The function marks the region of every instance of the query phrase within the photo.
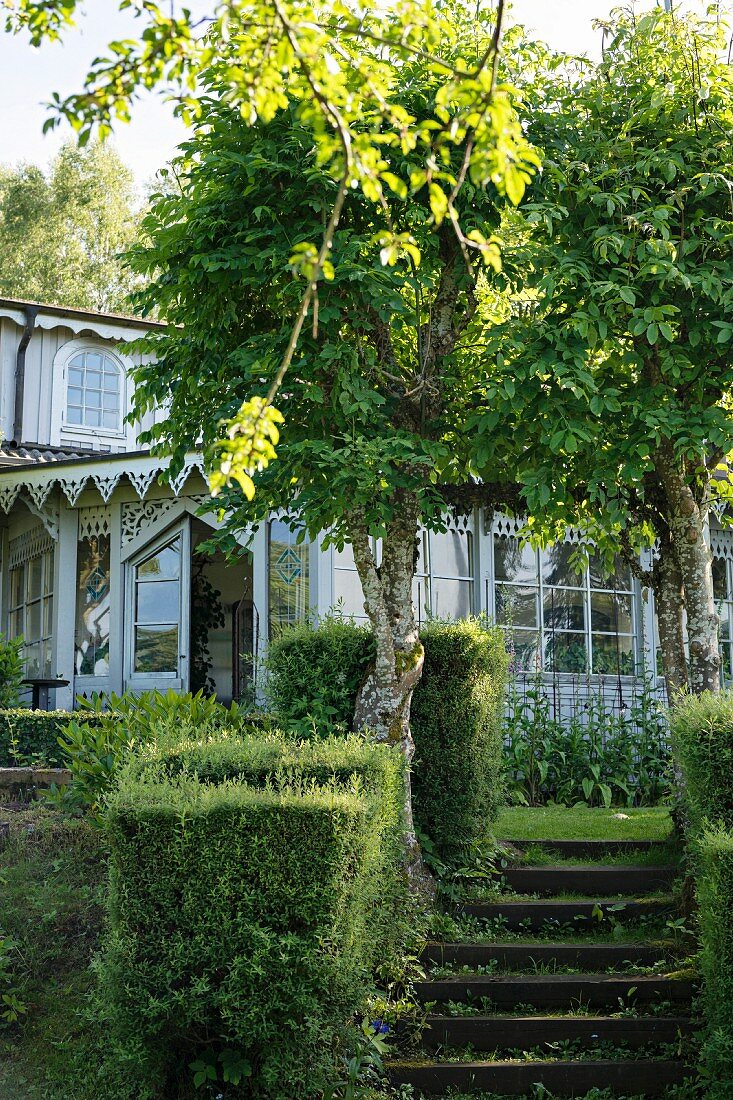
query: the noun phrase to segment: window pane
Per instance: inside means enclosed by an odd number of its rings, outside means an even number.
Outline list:
[[[532,584],[537,582],[537,556],[535,551],[527,545],[521,547],[518,539],[495,536],[494,541],[494,563],[496,580],[510,580],[524,584]]]
[[[84,375],[81,369],[72,367],[69,371],[69,385],[73,387],[81,387],[83,384]]]
[[[70,405],[81,406],[83,402],[83,391],[79,388],[68,387],[68,400]]]
[[[174,674],[178,671],[178,626],[148,626],[135,628],[135,651],[134,668],[136,672],[146,672],[157,673],[166,672]]]
[[[510,671],[533,671],[541,668],[541,657],[539,636],[537,632],[518,630],[507,630],[505,633],[506,647],[509,653],[510,661]]]
[[[42,616],[43,622],[43,628],[42,633],[44,637],[48,637],[52,634],[53,614],[53,596],[48,596],[43,601],[43,612]]]
[[[419,576],[413,579],[412,594],[413,604],[420,622],[431,615],[430,585],[429,578],[425,576]]]
[[[272,637],[288,626],[306,618],[309,610],[309,544],[306,540],[297,545],[298,530],[293,532],[280,520],[269,523],[269,629]]]
[[[593,671],[598,674],[633,675],[635,671],[635,659],[633,638],[627,636],[609,637],[600,635],[592,635],[592,647]]]
[[[729,593],[727,563],[725,559],[719,558],[713,558],[712,566],[713,586],[714,598],[717,600],[724,600],[729,598]]]
[[[118,398],[116,393],[105,393],[103,396],[103,408],[108,411],[117,412],[118,404]]]
[[[730,639],[730,606],[726,604],[722,606],[719,612],[720,618],[720,635],[721,639]]]
[[[615,633],[630,634],[634,632],[632,610],[632,597],[610,593],[591,593],[591,630]]]
[[[43,560],[40,555],[30,561],[28,567],[29,572],[28,589],[28,599],[34,599],[40,597],[42,589],[42,564]]]
[[[120,375],[118,370],[115,368],[111,371],[105,371],[103,383],[103,388],[107,391],[119,394],[120,386]]]
[[[102,368],[103,358],[100,353],[92,351],[87,351],[85,354],[85,364],[88,374],[92,371],[101,371]]]
[[[78,425],[82,424],[82,412],[80,408],[69,407],[67,410],[67,416],[66,418],[68,423]]]
[[[168,580],[142,583],[137,585],[136,616],[136,621],[142,623],[177,623],[179,618],[179,580]]]
[[[556,586],[579,587],[584,586],[584,576],[571,566],[571,557],[577,552],[577,548],[567,543],[559,543],[541,552],[542,577],[545,584]]]
[[[117,412],[103,412],[103,426],[112,429],[117,429],[119,426],[119,418]]]
[[[721,668],[722,675],[725,681],[730,681],[732,676],[731,651],[731,647],[730,643],[725,643],[720,647],[721,659],[722,663]]]
[[[548,671],[571,673],[587,672],[588,664],[585,635],[562,632],[551,635],[545,632],[545,666]]]
[[[461,533],[449,531],[444,533],[430,533],[431,561],[431,566],[433,574],[438,576],[455,578],[472,576],[472,557],[471,532]]]
[[[434,581],[432,605],[432,614],[440,618],[458,619],[468,617],[472,614],[473,606],[472,594],[473,586],[472,581],[466,580],[440,579]]]
[[[100,410],[87,408],[84,415],[84,421],[85,425],[98,427],[101,423],[101,415]]]
[[[40,641],[23,647],[23,651],[25,667],[25,672],[27,677],[39,677],[43,675],[43,664]]]
[[[12,570],[10,575],[11,583],[11,596],[10,598],[11,606],[16,607],[24,603],[24,567],[20,566]]]
[[[16,638],[20,636],[24,633],[24,613],[22,608],[11,613],[9,617],[9,634],[10,638]]]
[[[601,558],[595,555],[591,555],[589,565],[591,586],[595,588],[632,590],[632,579],[629,567],[619,556],[615,560],[615,564],[610,573],[605,567]]]
[[[85,376],[85,385],[87,390],[91,388],[96,389],[101,389],[102,383],[102,376],[101,372],[87,369]]]
[[[160,579],[174,579],[179,576],[180,562],[180,538],[177,537],[174,541],[139,564],[138,569],[138,574],[141,578]]]
[[[498,584],[496,588],[496,616],[497,622],[503,625],[511,625],[515,627],[537,627],[537,589],[531,588],[521,588],[517,586]]]
[[[41,625],[41,601],[39,599],[28,605],[26,616],[26,638],[33,641],[37,640],[42,636]]]
[[[556,630],[583,630],[585,626],[585,617],[584,613],[585,595],[582,591],[558,588],[552,588],[543,590],[543,615],[545,628],[552,628]]]
[[[101,392],[94,390],[87,389],[86,394],[86,405],[87,409],[99,409],[101,406]]]
[[[110,606],[110,541],[108,536],[90,536],[79,541],[77,556],[76,624],[75,639],[75,664],[77,676],[106,676],[109,670]]]

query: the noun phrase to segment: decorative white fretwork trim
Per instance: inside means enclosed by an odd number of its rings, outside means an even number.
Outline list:
[[[146,494],[148,489],[157,475],[157,471],[153,469],[148,471],[134,472],[128,471],[128,477],[136,491],[140,499],[143,500]]]
[[[209,498],[204,495],[197,495],[180,498],[172,498],[126,503],[122,504],[121,519],[121,541],[123,547],[129,545],[140,533],[143,529],[154,523],[158,523],[169,515],[179,510],[181,502],[190,502],[197,508],[202,506]]]
[[[47,502],[39,506],[36,500],[37,495],[30,492],[29,495],[23,494],[22,498],[24,502],[33,515],[37,516],[50,537],[54,541],[58,541],[59,535],[59,510],[58,503],[53,503]],[[45,498],[49,495],[45,493]]]
[[[500,513],[495,513],[489,528],[489,533],[501,537],[517,537],[526,529],[526,519],[522,517],[513,517]],[[592,547],[594,544],[592,539],[584,536],[582,531],[576,528],[567,528],[561,542]]]
[[[203,459],[198,457],[185,465],[178,475],[170,480],[170,484],[176,497],[180,494],[189,476],[197,468],[203,477],[205,476]]]
[[[42,510],[46,502],[53,487],[52,483],[45,483],[47,484],[31,485],[27,487],[27,494],[35,505],[37,509]]]
[[[41,524],[35,527],[11,540],[8,547],[8,568],[12,569],[52,549],[54,544],[53,539]]]
[[[84,488],[88,481],[88,475],[84,475],[77,477],[65,477],[59,480],[59,484],[71,508],[75,506]]]
[[[0,506],[6,514],[10,511],[20,491],[20,484],[5,486],[0,487]]]
[[[719,558],[733,559],[733,530],[716,528],[711,527],[710,532],[710,544],[712,553],[714,557]]]
[[[111,528],[111,514],[109,509],[105,507],[86,507],[78,510],[79,524],[78,532],[80,539],[96,536],[109,536]]]

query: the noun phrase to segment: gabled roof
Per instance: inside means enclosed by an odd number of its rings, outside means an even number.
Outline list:
[[[165,322],[142,318],[134,315],[112,312],[106,312],[82,309],[32,301],[9,298],[0,298],[0,308],[25,310],[28,306],[35,309],[41,314],[70,319],[98,321],[105,320],[112,322],[119,321],[127,327],[131,326],[146,329],[153,327],[165,327]]]

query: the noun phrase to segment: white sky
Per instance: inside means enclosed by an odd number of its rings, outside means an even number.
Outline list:
[[[66,127],[43,136],[42,127],[48,113],[44,105],[55,91],[63,95],[80,89],[90,61],[103,50],[112,37],[124,37],[132,29],[130,16],[118,13],[118,0],[87,0],[87,11],[76,30],[68,33],[62,44],[51,43],[34,50],[22,36],[13,37],[0,32],[0,161],[7,163],[27,161],[45,165],[71,131]],[[592,19],[607,16],[620,0],[514,0],[509,20],[527,24],[552,46],[570,52],[600,56],[600,33],[592,29]],[[132,168],[139,184],[144,185],[171,157],[186,131],[173,116],[171,108],[155,96],[147,96],[135,108],[131,124],[116,127],[114,141],[123,160]],[[638,9],[650,7],[656,0],[637,0]],[[189,7],[211,7],[199,0]]]

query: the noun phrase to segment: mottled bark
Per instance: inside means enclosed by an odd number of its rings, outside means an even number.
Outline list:
[[[684,591],[682,575],[674,548],[668,538],[660,543],[658,561],[655,568],[654,592],[658,624],[660,645],[668,698],[671,702],[679,692],[689,690],[689,672],[685,644],[684,615]]]
[[[707,535],[707,509],[702,492],[697,495],[679,467],[670,445],[662,445],[655,459],[655,467],[666,497],[669,534],[679,568],[684,589],[691,689],[696,695],[706,691],[715,693],[720,691],[719,621],[716,610],[713,591],[712,558]]]
[[[374,631],[376,651],[374,664],[367,672],[358,692],[355,710],[355,728],[369,730],[376,739],[398,747],[406,758],[405,817],[407,840],[407,870],[414,890],[432,897],[434,890],[433,879],[424,864],[415,832],[412,810],[410,770],[414,754],[414,744],[410,724],[410,708],[414,690],[421,677],[424,659],[412,598],[419,516],[417,494],[398,490],[395,495],[395,509],[382,541],[382,559],[379,567],[374,556],[368,530],[359,513],[354,514],[348,525],[355,561],[363,588],[365,609]]]

